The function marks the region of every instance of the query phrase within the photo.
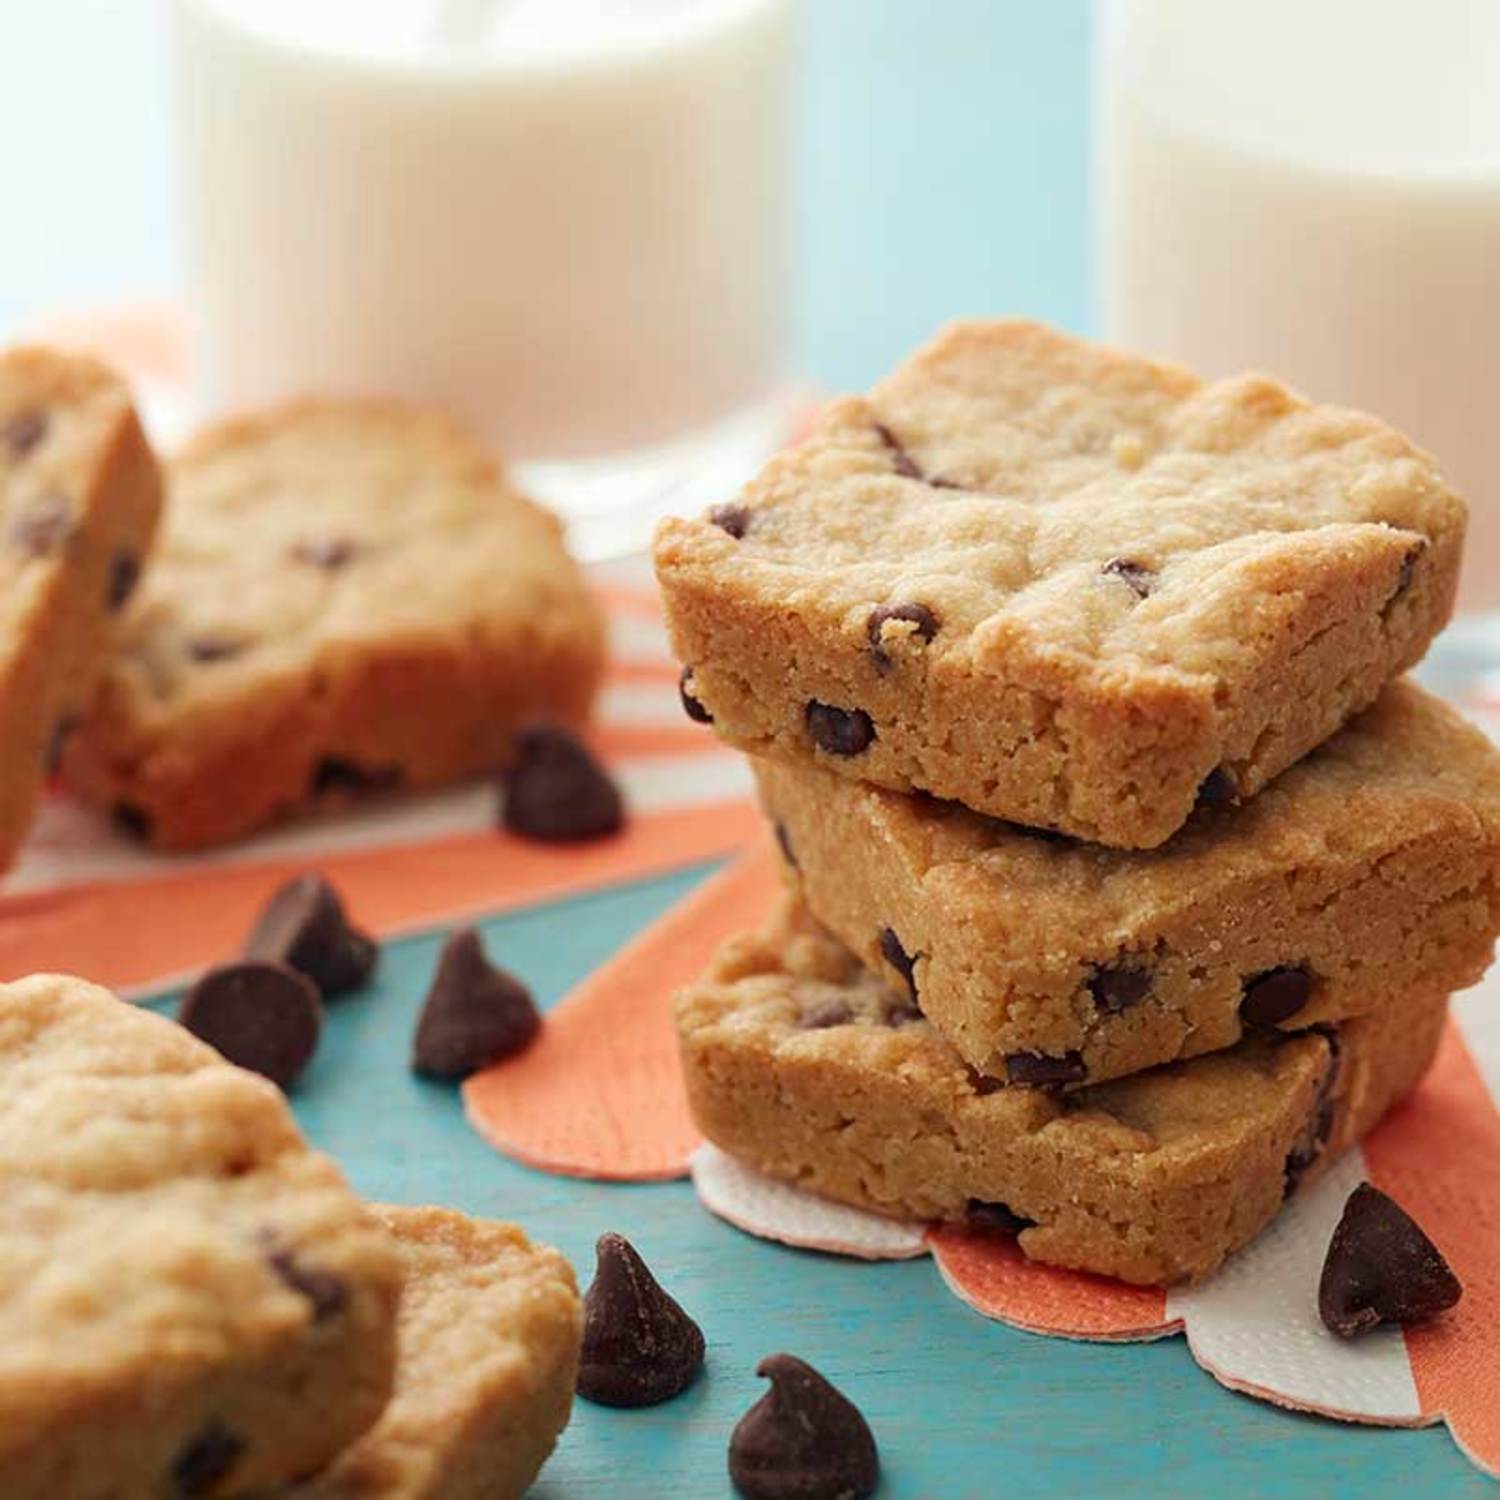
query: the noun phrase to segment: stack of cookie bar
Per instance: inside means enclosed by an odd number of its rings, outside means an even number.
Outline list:
[[[1416,1084],[1434,1055],[1450,993],[1482,975],[1500,922],[1500,761],[1487,739],[1401,674],[1419,660],[1450,614],[1466,515],[1430,458],[1375,417],[1306,402],[1262,376],[1215,382],[1025,323],[955,325],[864,398],[834,402],[800,446],[773,461],[736,502],[660,529],[655,555],[689,710],[751,756],[792,892],[766,930],[731,942],[678,1006],[688,1090],[702,1128],[717,1145],[775,1177],[893,1216],[969,1222],[1013,1232],[1031,1258],[1153,1285],[1206,1275],[1268,1223],[1281,1203]]]

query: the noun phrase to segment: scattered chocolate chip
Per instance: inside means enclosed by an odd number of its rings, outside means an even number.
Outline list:
[[[78,726],[79,720],[77,715],[67,714],[57,721],[49,738],[44,757],[44,772],[49,776],[55,774],[60,768],[67,740]]]
[[[503,825],[515,834],[545,842],[569,842],[615,834],[624,825],[624,803],[617,785],[580,740],[565,729],[541,723],[522,730],[517,740],[517,761],[501,780],[504,788]]]
[[[845,1001],[825,1001],[810,1007],[802,1011],[799,1022],[802,1029],[811,1030],[825,1029],[842,1026],[851,1023],[854,1018],[854,1011]]]
[[[195,662],[207,664],[230,660],[242,654],[249,644],[244,638],[218,634],[202,634],[189,639],[186,647],[188,656]]]
[[[192,1500],[210,1494],[226,1479],[246,1449],[244,1442],[217,1419],[213,1419],[180,1452],[173,1463],[170,1475],[170,1493],[174,1500]]]
[[[1058,1058],[1034,1052],[1024,1051],[1010,1054],[1005,1058],[1008,1083],[1043,1087],[1064,1085],[1081,1082],[1087,1077],[1086,1067],[1079,1052],[1071,1051]]]
[[[1336,1029],[1332,1027],[1313,1028],[1326,1038],[1329,1049],[1329,1061],[1321,1081],[1310,1118],[1301,1137],[1288,1152],[1284,1165],[1284,1198],[1289,1198],[1296,1190],[1305,1174],[1321,1157],[1331,1137],[1337,1113],[1337,1100],[1333,1092],[1342,1067],[1342,1046]]]
[[[329,1272],[309,1266],[284,1248],[270,1248],[266,1254],[266,1262],[275,1274],[289,1287],[307,1299],[311,1306],[314,1323],[324,1322],[341,1312],[347,1302],[348,1288],[343,1279]]]
[[[1110,1014],[1118,1014],[1134,1007],[1146,998],[1151,988],[1151,975],[1149,970],[1131,965],[1097,967],[1088,982],[1088,988],[1098,1008]]]
[[[54,552],[68,540],[74,524],[71,507],[65,497],[50,494],[38,500],[16,518],[10,529],[10,540],[16,547],[38,557]]]
[[[692,670],[689,666],[682,669],[679,681],[679,693],[683,709],[690,720],[702,724],[713,724],[713,716],[691,690]]]
[[[879,948],[883,958],[902,976],[912,1000],[916,1001],[918,997],[914,970],[915,957],[907,953],[893,929],[886,927],[880,931]]]
[[[1197,807],[1217,808],[1236,804],[1239,799],[1238,787],[1231,773],[1223,767],[1215,767],[1201,782],[1196,797]]]
[[[811,699],[805,709],[806,726],[815,744],[829,754],[844,757],[856,756],[866,750],[876,737],[873,722],[867,713],[859,709],[844,710]]]
[[[426,1077],[457,1080],[523,1049],[538,1033],[542,1022],[528,988],[509,972],[490,963],[477,930],[470,928],[454,932],[444,944],[416,1031],[412,1068]]]
[[[1341,1338],[1353,1338],[1383,1323],[1407,1324],[1431,1318],[1455,1305],[1461,1299],[1463,1287],[1431,1239],[1394,1200],[1367,1182],[1359,1185],[1350,1196],[1330,1243],[1319,1284],[1319,1313],[1324,1325]]]
[[[920,480],[924,477],[922,471],[911,458],[905,447],[895,436],[889,427],[882,423],[875,423],[875,429],[882,442],[891,453],[893,467],[896,473],[901,476]]]
[[[1128,558],[1117,557],[1106,562],[1101,570],[1103,575],[1120,579],[1141,599],[1146,598],[1151,592],[1156,574],[1154,570],[1143,564]]]
[[[756,1373],[771,1380],[771,1388],[743,1416],[731,1436],[728,1458],[731,1480],[745,1500],[820,1500],[824,1497],[858,1500],[872,1495],[879,1482],[879,1458],[874,1436],[858,1408],[807,1363],[791,1355],[779,1352],[760,1361]]]
[[[0,438],[13,459],[25,458],[45,437],[50,423],[49,415],[43,408],[21,412],[8,420],[0,429]]]
[[[327,571],[335,571],[345,566],[355,557],[358,549],[353,541],[344,536],[300,541],[292,549],[292,556],[296,560]]]
[[[795,870],[799,868],[791,841],[789,832],[786,825],[778,820],[773,822],[773,832],[778,846],[782,855],[788,866]]]
[[[1242,1022],[1249,1026],[1274,1026],[1300,1012],[1309,1001],[1312,991],[1312,976],[1305,967],[1285,964],[1252,976],[1245,981],[1239,1011]]]
[[[1003,1203],[983,1201],[971,1198],[966,1205],[966,1222],[975,1228],[1016,1236],[1022,1231],[1036,1225],[1036,1221],[1016,1213]]]
[[[939,629],[939,619],[929,607],[920,603],[904,603],[891,606],[881,606],[872,611],[867,620],[867,631],[871,654],[878,668],[883,670],[891,666],[891,659],[885,648],[883,630],[886,623],[890,621],[911,623],[914,628],[912,634],[925,643],[930,643]]]
[[[143,842],[149,842],[152,834],[152,824],[150,815],[137,805],[126,802],[121,802],[114,805],[112,812],[113,821],[121,831]]]
[[[107,604],[112,611],[118,611],[126,604],[136,588],[142,571],[140,560],[134,553],[126,549],[121,549],[112,557],[107,588]]]
[[[364,766],[340,757],[324,757],[315,765],[310,781],[310,790],[314,796],[376,794],[395,790],[402,784],[403,774],[399,766]]]
[[[746,506],[739,504],[722,504],[712,508],[708,515],[709,521],[724,531],[732,538],[738,540],[744,537],[750,525],[751,513]]]
[[[591,1402],[616,1407],[639,1407],[658,1404],[679,1394],[694,1382],[704,1362],[705,1339],[698,1325],[657,1281],[634,1247],[621,1235],[608,1231],[596,1241],[596,1271],[585,1297],[581,1360],[576,1387],[578,1394]]]
[[[228,1061],[266,1076],[285,1090],[301,1075],[316,1050],[322,1027],[322,1009],[316,986],[306,976],[283,964],[248,959],[211,968],[192,986],[182,1004],[177,1020],[189,1031],[218,1050]]]
[[[319,873],[311,870],[284,883],[275,891],[259,916],[241,951],[244,958],[285,964],[303,973],[317,985],[325,998],[357,988],[368,980],[379,958],[379,948],[372,938],[350,923],[336,889]]]

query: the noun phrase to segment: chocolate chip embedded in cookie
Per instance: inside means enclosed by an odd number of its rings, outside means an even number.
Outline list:
[[[1168,846],[1150,851],[1113,850],[1044,835],[943,802],[858,784],[826,768],[752,759],[762,803],[797,855],[796,888],[816,918],[872,968],[920,987],[921,1010],[980,1074],[1070,1089],[1230,1046],[1251,1028],[1309,1028],[1357,1016],[1402,988],[1458,990],[1474,982],[1488,965],[1500,920],[1489,895],[1500,881],[1500,755],[1486,737],[1412,683],[1400,683],[1320,749],[1237,810],[1198,815]]]
[[[748,1500],[804,1500],[824,1496],[860,1500],[873,1494],[879,1482],[880,1467],[876,1442],[864,1417],[853,1403],[805,1361],[785,1353],[765,1357],[755,1371],[771,1382],[771,1389],[743,1416],[732,1434],[729,1450],[729,1471],[737,1491]]]
[[[586,721],[603,666],[603,617],[565,546],[557,519],[517,494],[476,441],[445,415],[382,402],[304,400],[217,424],[194,438],[168,467],[170,502],[160,547],[118,617],[118,646],[64,764],[64,776],[88,801],[141,807],[157,847],[182,849],[218,845],[290,816],[399,788],[418,790],[491,774],[506,761],[518,727],[540,717],[571,728]],[[30,462],[49,460],[62,438],[55,434]],[[239,524],[249,506],[256,525]]]
[[[1464,1290],[1440,1251],[1415,1221],[1393,1199],[1368,1183],[1363,1183],[1351,1194],[1330,1243],[1321,1277],[1318,1296],[1320,1317],[1327,1328],[1342,1338],[1353,1338],[1385,1323],[1406,1324],[1428,1320],[1456,1305]]]
[[[1420,658],[1451,613],[1467,512],[1432,459],[1375,416],[1310,403],[1255,374],[1206,383],[1181,368],[1096,345],[1028,321],[959,323],[946,330],[869,393],[829,403],[798,447],[775,456],[738,497],[695,520],[669,520],[658,529],[654,555],[675,652],[709,684],[717,734],[741,750],[793,764],[824,763],[848,777],[904,793],[921,788],[989,815],[1121,849],[1159,847],[1189,820],[1206,777],[1228,766],[1235,797],[1248,800],[1326,739]],[[871,716],[855,745],[806,721],[810,702]],[[870,619],[871,603],[930,611],[936,630]]]
[[[124,384],[105,367],[86,357],[38,347],[0,351],[0,767],[0,874],[9,866],[29,826],[49,761],[49,744],[58,725],[79,717],[108,655],[112,612],[119,607],[121,558],[139,559],[149,550],[160,506],[160,477]]]
[[[429,1078],[458,1079],[522,1050],[533,1040],[543,1023],[528,988],[511,974],[488,961],[478,932],[470,927],[452,934],[445,943],[419,1020],[414,1042],[413,1069]]]
[[[678,1395],[696,1379],[704,1362],[705,1342],[701,1328],[659,1284],[630,1242],[616,1233],[605,1233],[596,1244],[596,1274],[585,1296],[583,1342],[577,1393],[595,1403],[619,1407],[637,1407],[657,1404]]]
[[[875,740],[876,732],[869,714],[858,708],[845,709],[814,700],[807,703],[804,713],[807,730],[814,744],[830,756],[845,758],[861,755]]]

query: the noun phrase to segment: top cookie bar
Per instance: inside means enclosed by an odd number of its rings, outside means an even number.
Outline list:
[[[1186,370],[1087,343],[1029,322],[955,324],[864,398],[835,401],[800,446],[772,461],[736,502],[659,528],[655,559],[687,693],[734,745],[774,759],[809,761],[894,790],[924,790],[996,816],[1114,846],[1153,848],[1178,830],[1197,803],[1249,797],[1373,700],[1383,683],[1417,661],[1450,614],[1467,512],[1429,457],[1376,417],[1308,402],[1256,374],[1205,384]]]

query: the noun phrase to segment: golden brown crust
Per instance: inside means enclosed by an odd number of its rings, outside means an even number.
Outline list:
[[[532,1242],[516,1227],[437,1208],[377,1207],[401,1255],[406,1278],[399,1328],[399,1352],[394,1395],[380,1421],[321,1475],[292,1491],[297,1500],[511,1500],[527,1491],[571,1414],[583,1315],[572,1270],[558,1252]]]
[[[1413,683],[1403,682],[1244,807],[1201,810],[1167,846],[1151,851],[1108,850],[1030,833],[948,804],[860,785],[814,768],[760,761],[756,769],[767,812],[782,826],[798,867],[790,876],[814,915],[866,962],[902,982],[880,950],[886,928],[915,963],[914,979],[924,1012],[967,1061],[986,1074],[1004,1078],[1010,1054],[1077,1055],[1087,1080],[1098,1081],[1232,1045],[1240,1039],[1246,983],[1284,965],[1308,970],[1310,997],[1283,1023],[1291,1030],[1359,1015],[1405,987],[1451,992],[1477,981],[1491,959],[1500,916],[1500,756],[1486,737]]]
[[[161,478],[126,388],[112,372],[88,357],[40,347],[24,347],[0,354],[0,759],[0,873],[10,864],[29,827],[60,731],[81,713],[108,650],[114,622],[114,605],[149,552],[160,508]]]
[[[728,943],[702,979],[679,996],[677,1015],[689,1100],[707,1138],[760,1170],[820,1194],[895,1217],[963,1221],[973,1200],[1000,1205],[1033,1222],[1018,1238],[1030,1258],[1154,1286],[1204,1277],[1269,1223],[1289,1188],[1310,1179],[1414,1085],[1431,1061],[1446,1014],[1446,998],[1434,992],[1388,996],[1372,1013],[1338,1027],[1336,1042],[1322,1031],[1250,1038],[1235,1048],[1063,1096],[1032,1089],[986,1090],[926,1022],[890,1026],[891,992],[791,906],[764,933]],[[849,1015],[843,1024],[828,1024],[829,1012]]]
[[[663,523],[655,553],[675,646],[721,735],[741,748],[903,790],[922,789],[1001,817],[1121,847],[1154,847],[1183,824],[1208,773],[1221,768],[1248,797],[1374,699],[1382,684],[1417,661],[1450,614],[1467,511],[1426,455],[1372,416],[1306,403],[1262,376],[1203,385],[1185,371],[1082,342],[1029,323],[957,324],[863,399],[834,402],[802,445],[772,462],[741,496],[742,515],[728,530],[709,519]],[[813,745],[804,714],[812,701],[869,714],[875,738],[862,752],[837,756]],[[931,612],[932,627],[871,619],[875,611],[916,604]]]
[[[170,507],[159,557],[124,623],[124,639],[64,766],[70,779],[93,801],[127,809],[161,848],[188,848],[223,842],[350,787],[428,787],[494,769],[506,761],[515,727],[532,716],[576,725],[587,716],[603,666],[603,619],[564,547],[558,522],[505,485],[488,457],[448,417],[387,403],[305,401],[220,424],[195,438],[169,468]]]
[[[171,1493],[173,1472],[198,1475],[200,1496],[240,1493],[290,1480],[322,1465],[376,1419],[391,1389],[400,1269],[385,1232],[352,1194],[331,1161],[307,1149],[275,1085],[235,1067],[166,1019],[135,1009],[82,980],[43,975],[0,986],[0,1186],[7,1207],[0,1235],[0,1491],[11,1500],[97,1500]]]

